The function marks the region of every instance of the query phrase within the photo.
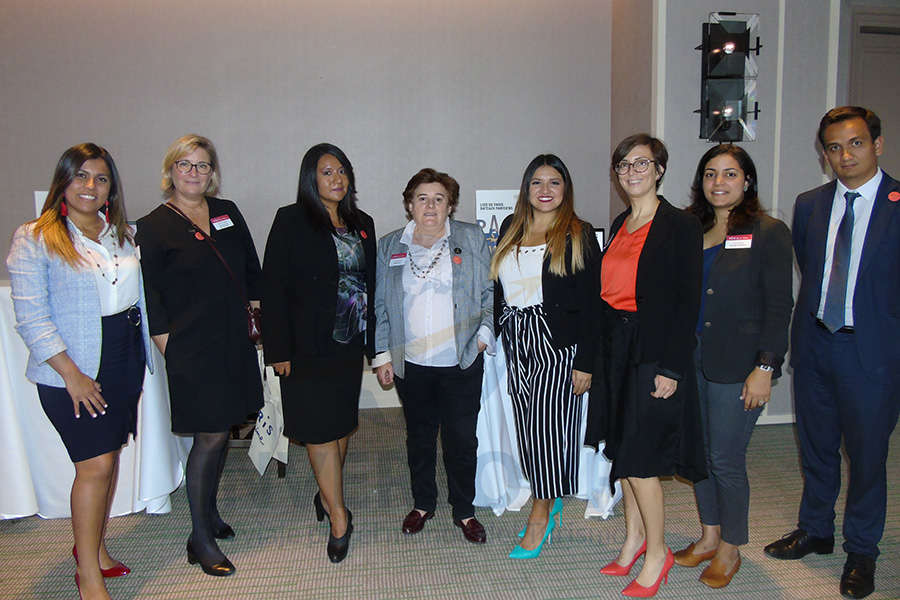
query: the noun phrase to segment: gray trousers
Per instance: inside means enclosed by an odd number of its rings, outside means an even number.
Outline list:
[[[695,357],[703,434],[709,478],[693,484],[701,523],[710,526],[720,525],[722,540],[733,545],[740,545],[748,543],[749,484],[746,471],[746,449],[762,407],[745,412],[741,395],[743,382],[728,384],[712,382],[703,377],[700,346],[702,342],[698,341]]]

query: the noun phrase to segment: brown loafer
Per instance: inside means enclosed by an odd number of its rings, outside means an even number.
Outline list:
[[[420,513],[417,509],[413,509],[405,518],[402,527],[403,534],[414,534],[420,532],[424,527],[427,520],[431,519],[434,515],[434,511],[429,511],[424,514]]]
[[[725,564],[715,558],[711,562],[704,570],[698,580],[711,588],[722,588],[728,585],[739,569],[741,564],[740,555],[731,569],[727,571]]]
[[[691,542],[685,549],[675,552],[674,555],[675,563],[681,566],[691,568],[696,567],[703,562],[711,560],[716,554],[716,549],[703,553],[694,553],[695,542]]]
[[[453,521],[456,526],[461,528],[464,536],[467,541],[474,543],[486,543],[486,533],[484,527],[476,518],[472,517],[465,524],[460,520],[455,520]]]

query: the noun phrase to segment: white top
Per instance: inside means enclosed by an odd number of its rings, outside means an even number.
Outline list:
[[[498,269],[499,278],[503,288],[505,302],[508,306],[522,308],[542,303],[542,273],[546,244],[537,246],[519,247],[518,252],[512,251],[505,256]]]
[[[851,236],[851,249],[846,292],[844,326],[853,326],[853,296],[866,234],[878,189],[882,180],[883,173],[879,167],[875,176],[855,190],[850,190],[838,179],[832,206],[826,243],[824,270],[817,317],[822,320],[824,313],[824,307],[831,273],[835,243],[838,229],[846,208],[845,192],[852,191],[859,193],[853,204],[854,224]]]
[[[68,226],[73,235],[74,244],[78,253],[85,257],[85,265],[91,269],[95,277],[101,308],[101,316],[108,316],[120,313],[138,302],[140,291],[139,283],[140,265],[134,246],[126,240],[123,246],[119,247],[115,228],[107,223],[99,236],[100,244],[94,241],[83,234],[71,219],[67,219]]]
[[[451,252],[449,248],[449,219],[442,235],[429,249],[413,242],[415,222],[409,221],[399,241],[408,246],[407,263],[402,275],[405,340],[405,360],[421,366],[450,367],[459,364],[455,339]],[[429,267],[437,257],[437,261],[429,271]]]

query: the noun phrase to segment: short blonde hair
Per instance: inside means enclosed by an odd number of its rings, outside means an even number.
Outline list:
[[[175,190],[171,174],[174,163],[198,148],[202,148],[209,154],[212,170],[209,184],[205,193],[209,195],[214,195],[218,192],[221,181],[219,170],[219,163],[215,146],[208,138],[195,134],[189,134],[179,138],[169,146],[163,160],[162,171],[161,189],[164,198],[168,199],[174,194]]]

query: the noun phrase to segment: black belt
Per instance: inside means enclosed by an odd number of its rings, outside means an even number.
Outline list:
[[[853,326],[844,326],[834,332],[835,333],[854,334],[855,330]],[[817,326],[828,331],[830,331],[825,323],[820,319],[816,317],[815,319]]]

